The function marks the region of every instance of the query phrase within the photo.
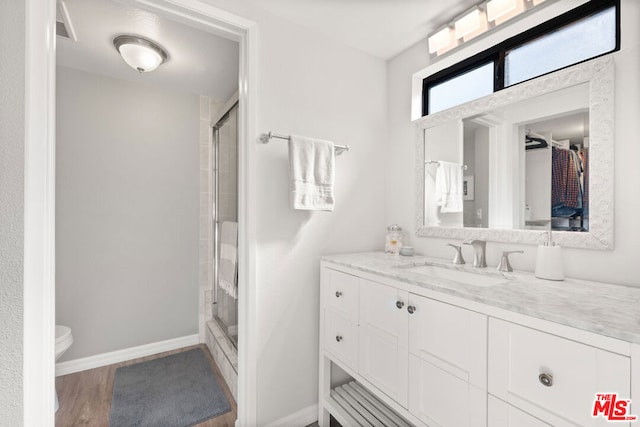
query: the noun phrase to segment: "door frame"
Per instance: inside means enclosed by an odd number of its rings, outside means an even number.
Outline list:
[[[23,418],[25,426],[53,426],[55,418],[52,391],[55,386],[55,143],[56,0],[25,0],[25,156],[24,239],[23,370]],[[252,21],[197,0],[121,0],[130,5],[160,14],[187,25],[199,28],[238,42],[240,49],[239,78],[239,211],[238,259],[239,263],[239,298],[238,411],[237,426],[251,426],[256,424],[256,373],[257,359],[255,277],[256,232],[255,155],[257,98],[256,93],[257,71],[257,24]]]

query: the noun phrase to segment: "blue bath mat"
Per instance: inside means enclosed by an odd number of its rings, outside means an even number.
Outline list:
[[[139,427],[149,426],[158,427],[184,427],[193,425],[227,412],[231,410],[229,403],[216,378],[202,349],[197,348],[188,351],[149,361],[117,368],[115,374],[109,423],[110,427],[134,426]]]

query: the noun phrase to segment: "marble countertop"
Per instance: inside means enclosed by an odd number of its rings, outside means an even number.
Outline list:
[[[323,261],[365,272],[371,273],[454,296],[600,334],[606,336],[640,344],[640,288],[567,278],[562,281],[551,281],[536,278],[533,273],[517,271],[510,273],[501,273],[491,266],[484,269],[475,269],[469,264],[457,266],[444,259],[419,256],[408,257],[387,255],[381,252],[372,252],[324,256]],[[424,265],[425,263],[438,265],[447,268],[495,277],[502,275],[506,280],[502,283],[485,286],[468,284],[430,277],[408,270],[412,265]]]

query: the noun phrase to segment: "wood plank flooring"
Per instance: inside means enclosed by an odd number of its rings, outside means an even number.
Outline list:
[[[197,425],[197,427],[234,427],[237,416],[237,408],[236,403],[208,349],[204,344],[198,345],[106,366],[73,374],[57,377],[56,384],[60,406],[55,418],[55,426],[60,427],[85,426],[98,427],[108,426],[115,371],[119,366],[125,366],[166,356],[199,347],[203,349],[222,388],[231,406],[231,411]]]

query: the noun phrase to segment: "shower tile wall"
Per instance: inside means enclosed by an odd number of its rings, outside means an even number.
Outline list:
[[[212,241],[212,216],[214,200],[213,191],[215,184],[212,180],[211,167],[214,163],[212,145],[211,118],[214,109],[210,97],[200,95],[199,145],[200,205],[199,226],[200,224],[199,241],[199,332],[200,343],[205,341],[205,324],[207,320],[212,318],[212,281],[213,275],[212,254],[213,250]]]

